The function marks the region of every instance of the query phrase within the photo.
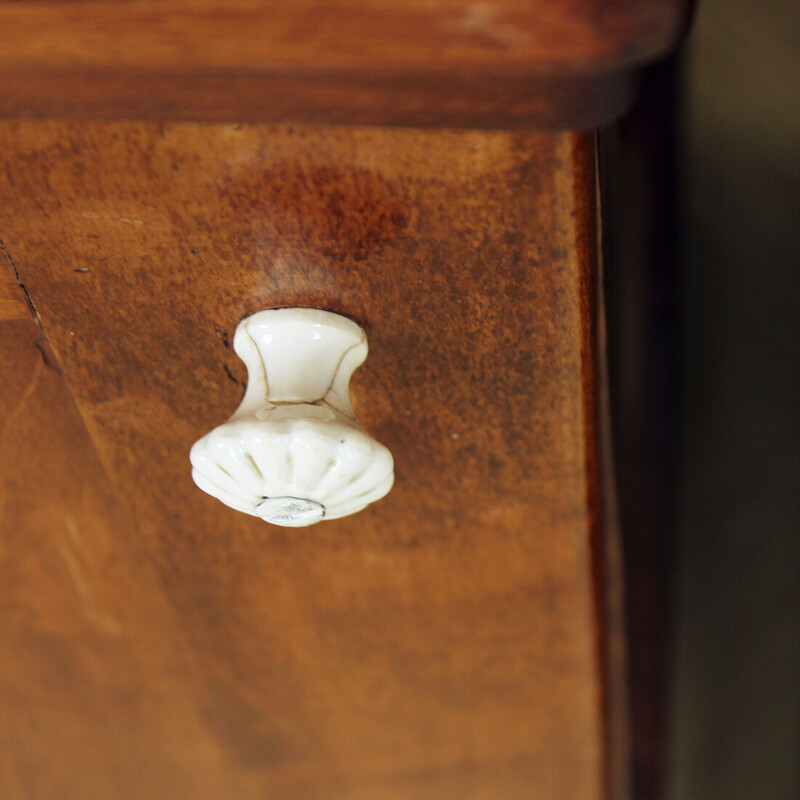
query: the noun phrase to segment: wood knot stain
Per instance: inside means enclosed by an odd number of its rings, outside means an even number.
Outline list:
[[[397,189],[380,175],[361,168],[346,168],[335,166],[310,166],[306,164],[285,162],[259,175],[251,181],[231,187],[228,194],[237,213],[252,214],[254,225],[259,218],[277,240],[298,245],[303,248],[337,260],[348,259],[363,261],[382,244],[395,238],[407,227],[409,220],[408,203]]]

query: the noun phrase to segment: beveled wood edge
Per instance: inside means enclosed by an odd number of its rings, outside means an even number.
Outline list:
[[[310,69],[66,69],[45,68],[39,69],[0,69],[0,117],[256,123],[281,123],[510,130],[531,128],[587,130],[609,123],[626,112],[636,95],[637,75],[629,71],[590,72],[572,75],[519,72],[500,76],[490,72],[441,70],[408,72],[388,69],[382,71]]]
[[[630,797],[632,782],[631,720],[627,680],[626,597],[623,572],[621,532],[618,513],[607,362],[608,355],[604,293],[602,233],[602,203],[597,132],[575,135],[573,149],[575,155],[573,181],[579,219],[576,229],[583,232],[576,241],[579,267],[579,300],[581,307],[581,375],[586,479],[595,621],[595,638],[602,761],[600,783],[602,800],[622,800]]]
[[[591,355],[584,372],[585,397],[593,397],[594,403],[585,403],[586,427],[594,432],[593,443],[587,447],[587,471],[594,471],[596,487],[592,509],[593,568],[596,594],[598,649],[602,679],[601,693],[603,705],[604,743],[604,789],[606,797],[615,800],[630,797],[633,783],[631,708],[628,681],[628,634],[626,622],[627,593],[625,584],[622,539],[619,514],[611,409],[603,237],[604,204],[600,170],[600,136],[596,130],[593,135],[594,145],[594,212],[593,216],[594,272],[582,274],[583,290],[581,294],[585,309],[584,349]]]

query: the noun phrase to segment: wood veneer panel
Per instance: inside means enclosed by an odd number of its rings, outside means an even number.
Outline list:
[[[0,322],[0,664],[0,795],[6,800],[189,798],[212,799],[229,796],[237,784],[219,780],[220,751],[200,711],[201,684],[163,591],[129,523],[126,505],[135,498],[112,489],[54,358],[33,319]]]
[[[686,26],[689,0],[641,0],[637,3],[590,0],[497,0],[491,3],[465,3],[461,0],[271,0],[125,0],[21,3],[7,0],[0,2],[0,114],[7,116],[76,116],[102,118],[302,122],[491,127],[546,125],[588,129],[621,114],[631,100],[631,71],[671,49]]]
[[[24,293],[19,285],[14,272],[13,264],[10,262],[1,239],[0,240],[0,321],[23,319],[31,319],[34,313],[26,301]]]
[[[196,703],[221,761],[194,765],[199,777],[209,772],[272,798],[593,798],[604,796],[609,742],[606,734],[603,591],[597,553],[604,540],[596,462],[593,283],[596,265],[593,139],[576,134],[504,134],[188,125],[23,123],[0,124],[0,226],[107,468],[130,504],[145,557],[157,574],[202,688]],[[288,532],[236,513],[199,492],[190,481],[187,452],[193,440],[229,415],[240,399],[244,371],[228,346],[236,322],[249,311],[280,305],[313,305],[344,313],[367,327],[372,355],[353,381],[354,406],[362,423],[395,454],[398,482],[388,497],[355,517]]]

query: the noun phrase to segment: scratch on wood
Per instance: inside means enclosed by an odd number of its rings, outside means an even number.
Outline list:
[[[139,226],[144,224],[143,220],[137,218],[115,217],[105,213],[97,212],[84,212],[81,216],[86,219],[101,220],[101,221],[116,222],[135,226]]]
[[[228,349],[230,349],[230,343],[228,334],[226,329],[220,325],[215,322],[213,324],[215,331],[222,341],[224,346]]]
[[[100,608],[93,602],[90,589],[85,579],[83,570],[78,556],[79,552],[85,554],[85,544],[79,530],[77,523],[74,518],[69,515],[65,515],[65,524],[67,532],[67,540],[62,540],[58,543],[61,554],[66,564],[87,619],[110,635],[120,635],[121,627],[117,620]]]
[[[57,364],[53,359],[52,355],[44,340],[39,340],[33,344],[41,355],[42,361],[46,367],[60,374],[61,374],[61,370]]]
[[[238,379],[237,379],[228,366],[228,365],[223,363],[223,368],[228,378],[238,386],[243,386],[242,382]]]
[[[59,373],[61,372],[47,344],[47,340],[39,314],[27,289],[21,278],[19,271],[5,244],[4,240],[0,236],[0,248],[13,274],[14,279],[20,290],[35,322],[39,330],[41,338],[39,341],[34,343],[34,345],[40,353],[45,366]]]
[[[38,312],[28,291],[22,280],[18,269],[1,236],[0,239],[0,250],[3,254],[12,271],[14,278],[22,293],[34,319],[44,339],[44,333],[41,321]]]

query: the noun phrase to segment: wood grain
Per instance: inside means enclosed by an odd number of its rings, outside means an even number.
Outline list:
[[[499,128],[541,125],[588,129],[620,115],[630,102],[636,69],[674,47],[687,24],[689,0],[523,2],[519,0],[467,3],[460,0],[381,0],[365,3],[348,0],[126,0],[77,0],[67,3],[47,0],[31,3],[0,2],[0,115],[275,122],[305,122]]]
[[[5,800],[171,797],[227,797],[230,784],[219,782],[215,768],[221,755],[199,710],[197,674],[167,599],[127,516],[132,499],[111,488],[56,362],[33,319],[0,322],[0,420],[0,739],[0,793]]]
[[[467,4],[460,0],[374,0],[367,4],[354,0],[176,0],[165,4],[156,0],[77,0],[67,3],[50,0],[27,3],[4,0],[0,5],[0,64],[66,66],[125,66],[260,67],[271,65],[306,67],[315,64],[328,67],[429,66],[433,64],[490,66],[512,64],[575,68],[594,66],[617,67],[659,56],[672,46],[685,18],[686,0],[644,0],[638,3],[567,0],[560,3],[511,0]]]
[[[240,123],[275,122],[393,126],[397,127],[499,129],[555,128],[584,130],[603,125],[619,117],[631,103],[636,91],[636,76],[622,71],[580,75],[500,75],[481,70],[468,73],[453,71],[440,72],[385,69],[371,73],[324,70],[312,67],[290,72],[283,69],[198,71],[193,69],[157,70],[147,68],[125,69],[45,68],[25,71],[14,67],[0,73],[0,118],[36,118],[211,121]]]
[[[191,785],[164,744],[158,797],[363,798],[588,799],[608,796],[607,763],[617,744],[608,737],[605,579],[598,554],[615,533],[604,523],[597,449],[594,142],[591,136],[547,133],[505,134],[241,126],[7,122],[0,124],[0,227],[106,467],[131,514],[143,567],[152,569],[192,670],[141,663],[142,681],[195,702],[182,712],[208,755],[196,752]],[[395,456],[398,482],[389,497],[354,517],[298,531],[281,530],[232,512],[194,488],[186,456],[192,441],[229,415],[241,396],[244,371],[228,346],[238,319],[262,307],[309,304],[344,313],[367,327],[372,355],[353,379],[353,400],[359,419]],[[149,621],[134,570],[122,562],[126,590],[115,595],[114,612]],[[103,725],[82,735],[129,737],[136,747],[150,747],[137,727],[121,732],[113,711],[125,699],[114,697],[103,708]],[[151,708],[156,732],[171,735],[169,706]],[[32,778],[20,744],[12,775]],[[98,574],[98,590],[112,596],[118,580]],[[130,788],[124,785],[94,796],[125,797]],[[41,654],[30,653],[28,670],[40,669]]]
[[[0,240],[0,322],[6,320],[29,319],[33,317],[33,311],[27,301],[24,292],[17,279],[14,266],[9,257],[1,238]]]

